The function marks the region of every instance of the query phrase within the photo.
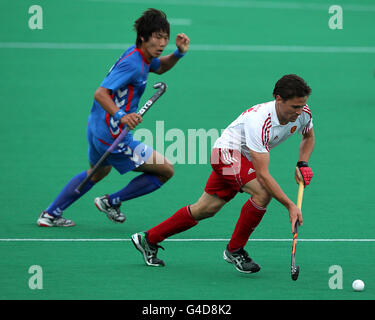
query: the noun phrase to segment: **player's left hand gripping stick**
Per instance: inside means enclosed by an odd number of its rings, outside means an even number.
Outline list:
[[[75,190],[76,193],[80,193],[82,189],[90,178],[94,175],[97,170],[110,154],[118,145],[125,137],[129,133],[129,129],[130,128],[126,127],[115,140],[107,150],[90,171],[90,172],[86,177]],[[154,84],[153,88],[158,89],[156,93],[150,98],[138,112],[139,115],[143,116],[151,107],[165,92],[167,88],[166,84],[162,82],[157,82],[159,83]]]

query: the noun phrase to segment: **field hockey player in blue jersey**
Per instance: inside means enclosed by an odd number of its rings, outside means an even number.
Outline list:
[[[128,48],[115,63],[95,93],[94,100],[88,122],[87,135],[89,147],[89,162],[91,168],[95,165],[111,144],[127,126],[131,131],[142,121],[142,117],[137,114],[138,104],[145,89],[149,72],[161,74],[171,69],[187,52],[190,40],[185,34],[181,33],[176,36],[176,43],[177,49],[171,54],[161,56],[169,42],[170,32],[170,25],[164,12],[154,9],[147,9],[140,18],[135,21],[134,28],[137,33],[136,44]],[[126,218],[119,208],[122,202],[150,193],[158,189],[174,175],[173,165],[160,154],[148,146],[134,139],[130,131],[124,139],[105,161],[83,188],[79,194],[75,192],[76,187],[86,178],[91,169],[83,171],[71,179],[56,198],[40,215],[37,221],[38,226],[51,227],[67,227],[75,225],[73,221],[62,217],[64,210],[90,190],[94,185],[108,175],[114,167],[121,175],[133,170],[141,174],[132,180],[122,189],[112,194],[98,197],[94,200],[96,207],[114,222],[123,223]]]

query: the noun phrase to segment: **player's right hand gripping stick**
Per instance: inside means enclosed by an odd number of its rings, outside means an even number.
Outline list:
[[[313,174],[312,169],[308,166],[308,162],[302,161],[298,161],[297,164],[297,166],[301,174],[305,186],[309,185],[310,182],[313,176]]]

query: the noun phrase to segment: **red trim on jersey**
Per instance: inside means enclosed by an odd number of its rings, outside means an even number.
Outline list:
[[[312,117],[311,111],[307,110],[308,109],[303,109],[303,112],[307,113],[310,117],[311,119]]]
[[[129,85],[128,88],[128,99],[127,99],[128,101],[126,105],[125,112],[128,112],[130,109],[131,103],[133,96],[134,87],[131,85]]]
[[[120,60],[119,61],[117,64],[117,65],[122,61],[131,55],[138,50],[136,48],[134,49],[126,56]]]
[[[148,63],[145,57],[143,51],[138,48],[133,49],[138,52],[139,52],[142,57],[143,61],[148,65],[151,63]]]
[[[267,127],[266,130],[267,130],[265,134],[266,134],[266,140],[265,147],[268,152],[269,150],[269,138],[270,128],[272,127],[271,125]]]
[[[111,115],[108,113],[106,113],[105,121],[108,127],[108,129],[113,139],[115,139],[119,136],[122,131],[122,129],[124,126],[124,124],[120,123],[119,128],[119,132],[118,134],[114,134],[111,129],[110,125],[110,121]]]
[[[273,126],[271,125],[270,124],[267,128],[266,135],[266,143],[265,148],[266,146],[267,151],[269,151],[269,138],[270,128]]]
[[[109,131],[112,137],[115,139],[117,136],[113,134],[111,129],[110,126],[110,121],[111,115],[108,113],[106,113],[105,120],[106,123]]]
[[[310,119],[304,128],[302,132],[303,135],[310,131],[310,127],[311,119]]]
[[[262,143],[269,152],[268,144],[269,140],[269,135],[270,129],[272,126],[271,121],[271,117],[269,113],[268,116],[266,119],[262,128]]]
[[[264,128],[262,134],[262,142],[265,147],[267,147],[268,141],[268,134],[272,125],[271,126],[269,122]]]
[[[110,146],[112,145],[106,142],[101,139],[98,138],[99,141],[104,144],[108,146]]]
[[[310,108],[309,109],[308,105],[305,105],[303,109],[303,112],[307,113],[310,117],[310,119],[302,131],[302,133],[303,135],[310,131],[310,125],[312,118],[312,114]]]
[[[310,117],[311,119],[312,117],[312,115],[311,111],[307,105],[306,104],[303,108],[303,112],[307,113]]]

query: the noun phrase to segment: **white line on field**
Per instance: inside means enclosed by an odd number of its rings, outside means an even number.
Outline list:
[[[215,0],[217,1],[190,0],[186,1],[180,0],[165,0],[161,1],[159,0],[158,5],[170,5],[192,7],[190,6],[208,7],[231,8],[248,8],[271,9],[282,9],[305,10],[327,10],[332,4],[312,3],[287,2],[285,1],[223,1]],[[344,11],[366,12],[375,11],[375,6],[371,5],[353,4],[343,4],[342,6]],[[130,4],[149,4],[153,2],[150,0],[87,0],[91,2],[106,2]]]
[[[171,25],[177,25],[190,26],[192,24],[192,20],[191,19],[177,18],[169,18],[168,20]]]
[[[68,239],[40,238],[5,238],[0,240],[0,242],[127,242],[131,241],[130,239],[116,238],[72,238]],[[298,241],[305,242],[375,242],[375,239],[298,239]],[[192,238],[188,239],[167,239],[164,241],[177,242],[223,242],[228,241],[231,239],[219,238]],[[288,242],[293,240],[291,239],[251,239],[248,241],[269,242]]]
[[[307,53],[375,53],[375,47],[347,46],[312,46],[290,45],[227,45],[205,44],[197,44],[189,46],[190,51],[241,52],[278,52]],[[81,50],[124,50],[133,44],[129,43],[66,43],[44,42],[0,42],[0,49],[58,49]],[[175,45],[169,45],[166,50],[166,53],[175,49]]]

